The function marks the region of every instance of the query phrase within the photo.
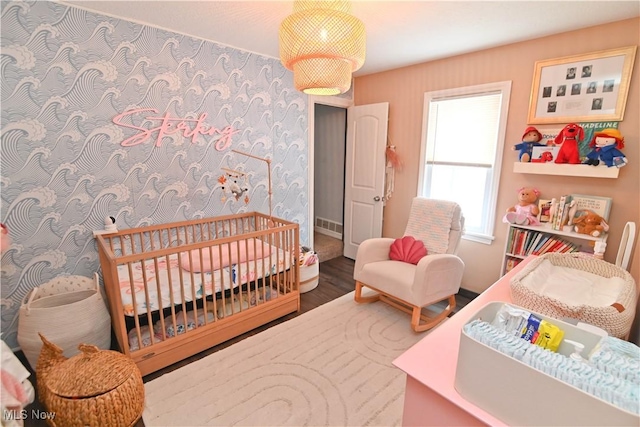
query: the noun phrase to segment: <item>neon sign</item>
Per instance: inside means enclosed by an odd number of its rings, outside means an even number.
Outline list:
[[[122,113],[113,118],[113,122],[117,125],[132,129],[138,130],[138,133],[122,141],[121,145],[125,147],[130,147],[145,143],[151,138],[153,133],[157,132],[155,145],[159,147],[164,136],[180,132],[186,138],[191,138],[191,143],[195,143],[198,136],[211,136],[220,135],[215,144],[216,151],[222,151],[228,148],[232,142],[231,137],[240,131],[234,129],[230,126],[221,129],[211,126],[206,125],[204,122],[208,115],[205,111],[197,119],[177,118],[172,118],[167,111],[162,117],[154,117],[148,116],[144,119],[150,122],[159,121],[160,123],[157,127],[147,128],[122,122],[122,118],[147,111],[157,114],[158,110],[150,108],[130,110]]]

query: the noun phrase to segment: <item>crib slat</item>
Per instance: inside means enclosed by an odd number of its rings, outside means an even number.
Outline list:
[[[158,260],[158,256],[153,258],[154,264],[154,269],[156,280],[156,286],[158,298],[158,307],[163,307],[162,298],[162,288],[160,280],[158,279],[160,276],[160,268]],[[166,327],[165,320],[162,311],[160,311],[160,315],[159,319],[161,332],[161,339],[166,341],[166,333],[165,335]]]

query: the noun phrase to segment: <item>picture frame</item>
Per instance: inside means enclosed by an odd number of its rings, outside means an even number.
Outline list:
[[[539,199],[538,204],[539,209],[538,220],[542,223],[547,223],[551,221],[551,213],[552,199]]]
[[[557,158],[559,152],[560,146],[549,146],[537,147],[533,146],[532,149],[531,163],[542,163],[553,162],[554,159]]]
[[[606,197],[588,195],[578,194],[570,194],[570,200],[576,202],[575,213],[574,218],[583,214],[585,210],[590,210],[601,216],[604,220],[608,222],[611,208],[612,198]]]
[[[604,121],[623,121],[624,114],[637,46],[619,48],[547,60],[535,61],[534,73],[529,105],[528,124],[547,124]]]

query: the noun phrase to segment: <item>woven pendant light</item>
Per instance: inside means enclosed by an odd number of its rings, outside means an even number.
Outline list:
[[[336,95],[348,91],[351,85],[352,72],[356,71],[363,65],[365,57],[365,28],[361,21],[350,14],[351,6],[348,0],[294,0],[293,14],[287,17],[281,24],[279,33],[281,61],[285,67],[294,72],[294,84],[297,90],[313,95]]]

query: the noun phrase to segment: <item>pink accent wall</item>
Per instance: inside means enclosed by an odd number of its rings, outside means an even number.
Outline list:
[[[396,174],[394,195],[387,203],[384,213],[383,235],[387,237],[400,237],[405,227],[412,198],[416,195],[422,125],[424,92],[508,80],[512,81],[511,95],[496,219],[495,240],[491,246],[463,240],[459,252],[466,265],[462,287],[475,292],[482,292],[499,278],[507,228],[501,221],[502,213],[515,202],[517,189],[524,186],[534,186],[540,189],[543,197],[574,193],[610,196],[613,200],[610,222],[611,227],[605,259],[614,263],[624,224],[633,220],[640,227],[640,58],[635,60],[624,119],[618,126],[625,139],[624,152],[628,159],[628,165],[621,169],[618,179],[600,179],[521,174],[513,174],[513,164],[517,159],[517,152],[511,151],[511,146],[519,142],[527,126],[528,108],[535,61],[640,44],[640,19],[636,18],[480,51],[356,78],[354,88],[355,105],[389,102],[389,136],[405,166],[403,171]],[[630,270],[637,283],[640,283],[640,249],[637,238]],[[416,40],[416,43],[435,43],[435,40]]]

